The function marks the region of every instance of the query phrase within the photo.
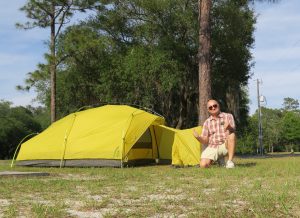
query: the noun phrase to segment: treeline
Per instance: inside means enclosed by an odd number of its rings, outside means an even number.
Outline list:
[[[270,152],[291,152],[300,151],[300,115],[299,104],[298,100],[291,98],[284,98],[283,109],[273,109],[262,107],[261,114],[261,118],[263,137],[263,145],[265,153]],[[242,154],[246,153],[251,154],[257,153],[259,148],[258,137],[258,111],[255,114],[248,118],[248,125],[241,135],[240,135],[238,141],[237,152]]]
[[[13,107],[11,103],[6,101],[1,100],[0,103],[0,159],[5,159],[12,158],[14,154],[16,148],[22,139],[28,135],[41,132],[44,129],[50,124],[49,113],[46,109],[42,107],[34,108],[30,106],[24,107],[21,106]]]

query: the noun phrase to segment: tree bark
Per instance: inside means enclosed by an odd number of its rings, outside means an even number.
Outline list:
[[[212,5],[212,0],[198,0],[199,10],[199,49],[198,53],[199,63],[199,103],[198,124],[202,126],[205,120],[206,120],[208,116],[207,107],[207,102],[211,97],[211,58],[210,54],[211,48],[210,23],[210,13]]]
[[[54,3],[52,3],[52,7],[51,24],[51,28],[50,49],[50,54],[51,52],[50,59],[50,74],[51,94],[51,100],[50,104],[51,118],[51,123],[55,122],[56,120],[56,60],[55,41],[55,7]]]
[[[177,129],[181,129],[186,126],[187,110],[187,93],[186,89],[184,85],[182,85],[180,89],[180,101],[179,106],[180,104],[179,111],[179,116],[178,121],[175,128]]]
[[[235,86],[229,85],[225,95],[226,97],[226,101],[229,112],[233,114],[237,123],[241,122],[240,121],[240,111],[239,107],[240,103],[240,98],[239,94],[241,91],[239,87],[237,86]]]

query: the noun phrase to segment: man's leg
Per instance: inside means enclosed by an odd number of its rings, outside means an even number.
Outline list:
[[[228,154],[228,160],[232,161],[232,160],[234,156],[235,151],[236,137],[235,133],[230,133],[232,134],[229,134],[227,139],[227,143],[226,146],[227,144]]]
[[[203,168],[207,168],[212,164],[212,160],[204,158],[203,157],[200,161],[200,167]]]
[[[213,161],[217,159],[217,153],[218,149],[216,148],[206,147],[202,153],[201,156],[200,163],[200,167],[202,168],[206,168],[210,167],[210,166],[213,162]]]

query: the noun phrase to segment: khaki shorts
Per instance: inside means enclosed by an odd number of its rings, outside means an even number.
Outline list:
[[[219,147],[214,148],[212,147],[208,147],[203,151],[201,155],[201,159],[209,159],[215,161],[217,161],[219,157],[226,156],[228,153],[228,151],[224,142],[223,144],[218,146]]]

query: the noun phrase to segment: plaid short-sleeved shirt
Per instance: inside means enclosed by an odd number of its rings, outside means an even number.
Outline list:
[[[215,118],[211,116],[204,122],[202,130],[201,136],[208,137],[209,137],[209,141],[208,145],[209,147],[213,147],[215,148],[224,143],[227,137],[228,132],[225,131],[224,126],[224,122],[226,118],[233,129],[235,129],[235,123],[232,114],[221,112],[220,112],[218,116]]]

